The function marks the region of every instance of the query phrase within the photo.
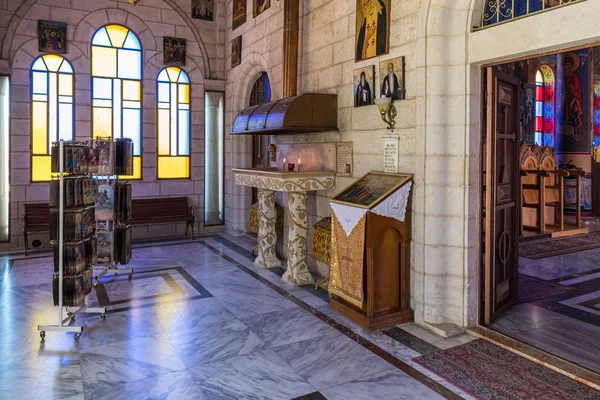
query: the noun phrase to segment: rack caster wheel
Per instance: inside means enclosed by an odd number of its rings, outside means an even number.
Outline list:
[[[107,314],[103,313],[100,315],[103,321],[104,320],[106,319],[106,315]]]
[[[128,278],[129,282],[130,281],[132,280],[133,272],[131,273],[129,273]]]
[[[40,331],[40,337],[43,342],[45,340],[46,332],[44,331]]]
[[[83,333],[79,332],[75,334],[74,337],[75,342],[79,342],[79,340],[82,334]]]

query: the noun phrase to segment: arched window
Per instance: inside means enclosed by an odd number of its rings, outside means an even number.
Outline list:
[[[141,100],[142,58],[140,42],[133,32],[127,28],[119,25],[107,25],[96,32],[92,40],[92,137],[131,138],[134,144],[134,162],[133,175],[122,178],[135,179],[141,178],[142,167],[141,156],[142,143],[141,126]]]
[[[158,106],[158,151],[157,174],[159,179],[190,178],[190,88],[188,75],[178,67],[167,67],[160,71],[158,78],[157,98]]]
[[[254,84],[251,93],[250,99],[249,106],[252,106],[266,103],[271,100],[271,92],[270,83],[267,72],[262,72],[261,76],[257,80]]]
[[[554,136],[555,126],[555,77],[554,72],[550,66],[543,64],[538,70],[536,74],[536,82],[535,133],[535,143],[541,146],[544,145],[555,146]]]
[[[73,108],[74,78],[73,69],[70,63],[61,56],[53,54],[47,54],[37,58],[32,65],[31,70],[32,127],[31,142],[31,182],[42,182],[51,180],[51,156],[50,150],[52,143],[60,139],[67,140],[73,140],[74,113]]]

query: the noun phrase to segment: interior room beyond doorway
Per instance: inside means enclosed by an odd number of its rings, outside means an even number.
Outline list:
[[[484,84],[488,98],[484,103],[482,183],[484,195],[492,197],[483,204],[485,252],[482,274],[486,289],[483,294],[483,323],[494,330],[600,374],[600,361],[597,356],[600,329],[600,46],[543,56],[491,67],[484,70]],[[518,232],[515,260],[509,257],[511,243],[509,231]],[[514,202],[510,201],[507,190],[514,190]],[[514,211],[506,212],[508,203],[514,204]],[[498,199],[506,195],[507,203],[503,204]],[[508,140],[501,144],[499,136]]]

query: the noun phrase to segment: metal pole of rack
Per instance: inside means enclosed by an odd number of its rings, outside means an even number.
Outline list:
[[[61,328],[63,325],[63,258],[64,254],[63,250],[64,242],[64,177],[64,143],[62,139],[59,142],[59,261],[59,280],[58,284],[59,306],[59,313],[58,324]]]

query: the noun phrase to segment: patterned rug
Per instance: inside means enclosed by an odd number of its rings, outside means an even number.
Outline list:
[[[532,259],[539,259],[559,255],[577,252],[596,248],[600,248],[600,231],[586,234],[560,238],[555,238],[523,243],[519,244],[519,256]]]
[[[418,363],[477,398],[487,400],[517,400],[600,400],[600,392],[541,365],[535,363],[481,339],[464,345],[422,356],[414,359]]]
[[[568,286],[557,284],[522,274],[519,274],[518,281],[518,291],[519,303],[528,303],[537,301],[546,298],[567,293],[573,290],[574,288]]]

